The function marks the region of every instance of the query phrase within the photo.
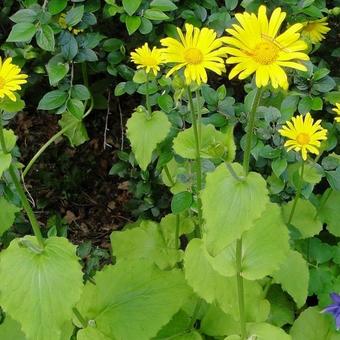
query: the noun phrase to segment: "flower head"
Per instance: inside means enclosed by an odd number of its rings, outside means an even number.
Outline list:
[[[13,101],[16,101],[15,92],[21,89],[21,85],[27,83],[27,74],[21,74],[21,69],[16,65],[12,63],[12,58],[8,58],[3,61],[0,56],[0,98],[2,99],[6,96]]]
[[[331,314],[335,317],[337,331],[338,330],[340,329],[340,295],[336,293],[331,293],[330,296],[333,302],[332,304],[325,308],[322,312],[330,313]]]
[[[199,84],[207,82],[207,69],[212,71],[220,75],[225,71],[225,63],[223,57],[226,57],[226,48],[221,46],[224,44],[221,38],[217,38],[217,33],[213,30],[205,27],[200,29],[190,24],[185,24],[186,33],[185,36],[179,27],[177,29],[179,40],[169,37],[162,39],[161,44],[165,47],[163,50],[165,62],[175,64],[166,75],[168,77],[175,72],[183,68],[186,82],[188,84],[195,82]]]
[[[301,153],[303,160],[307,160],[307,153],[310,152],[317,155],[319,154],[319,148],[321,144],[320,140],[326,140],[327,130],[321,127],[321,119],[315,122],[309,113],[307,113],[304,120],[302,115],[297,116],[292,118],[292,122],[287,121],[285,126],[281,127],[283,128],[278,131],[281,135],[288,138],[284,145],[287,149],[289,151],[293,149],[295,151],[301,151]]]
[[[327,18],[322,18],[322,19],[314,21],[309,21],[302,23],[303,27],[301,31],[301,36],[305,37],[311,41],[311,43],[315,44],[321,42],[324,38],[325,40],[325,34],[331,30],[328,26]]]
[[[159,69],[160,71],[160,66],[163,62],[163,58],[161,50],[155,47],[151,50],[148,45],[148,43],[146,43],[141,47],[137,48],[134,52],[131,52],[131,60],[137,65],[137,69],[144,68],[148,74],[151,70],[156,76]]]
[[[310,59],[303,51],[307,48],[307,44],[300,38],[299,30],[302,28],[302,24],[294,24],[281,34],[279,34],[280,27],[286,16],[286,12],[282,12],[280,8],[276,8],[268,21],[265,6],[260,6],[257,17],[254,13],[235,14],[236,18],[240,24],[234,24],[232,28],[225,30],[231,35],[222,39],[228,46],[227,53],[232,56],[227,59],[227,64],[236,64],[229,74],[229,80],[238,75],[239,79],[244,79],[255,72],[256,83],[257,87],[266,86],[269,82],[274,88],[281,87],[287,90],[288,82],[285,67],[306,71],[306,67],[298,61]]]
[[[339,122],[340,124],[340,103],[336,103],[336,107],[332,110],[335,111],[338,116],[336,117],[335,118],[336,122]]]

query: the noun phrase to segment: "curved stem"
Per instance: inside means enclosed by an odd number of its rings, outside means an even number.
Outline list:
[[[238,296],[238,300],[240,320],[241,340],[246,340],[246,315],[245,306],[244,289],[242,273],[242,237],[236,241],[236,273]],[[245,178],[248,174],[249,170],[250,157],[252,142],[253,130],[254,130],[256,114],[257,107],[259,106],[262,94],[263,88],[257,88],[253,103],[249,115],[249,119],[246,134],[246,142],[243,161],[243,166]]]
[[[169,169],[166,163],[163,168],[168,179],[172,187],[173,186],[176,184],[172,177]]]
[[[243,167],[245,172],[245,176],[247,175],[249,171],[249,167],[251,148],[254,126],[255,125],[256,111],[261,99],[263,88],[261,88],[263,87],[257,88],[255,96],[250,113],[249,114],[249,118],[246,135],[246,142],[243,161]]]
[[[316,214],[315,214],[314,218],[315,220],[318,216],[320,211],[324,206],[330,197],[332,193],[333,189],[331,188],[330,187],[328,191],[322,198],[320,204],[317,208]]]
[[[16,173],[16,170],[13,164],[11,164],[8,170],[10,176],[16,188],[18,194],[22,203],[22,205],[27,215],[31,225],[34,233],[40,246],[44,249],[44,241],[41,233],[39,224],[30,205],[26,196],[23,188],[20,182]],[[4,136],[2,121],[2,112],[0,112],[0,144],[2,149],[4,153],[8,153]]]
[[[301,164],[301,169],[299,179],[296,193],[293,204],[288,220],[288,225],[291,223],[292,219],[293,218],[297,203],[300,197],[301,193],[302,185],[303,181],[304,167],[305,163],[303,160]]]
[[[202,188],[202,172],[200,152],[200,143],[198,130],[198,126],[200,122],[198,124],[191,91],[189,87],[187,87],[188,97],[192,120],[192,125],[194,133],[196,157],[195,161],[196,163],[195,169],[196,171],[196,190],[197,200],[198,222],[198,231],[201,236],[202,230],[203,221],[202,212],[202,205],[200,196],[200,192]]]
[[[24,178],[30,170],[34,164],[48,147],[53,143],[60,137],[68,130],[78,123],[78,121],[74,121],[68,125],[63,128],[63,129],[59,131],[48,140],[37,152],[33,157],[25,168],[22,174],[23,179]],[[91,96],[91,102],[90,106],[83,116],[83,119],[88,115],[90,114],[93,108],[93,99]]]

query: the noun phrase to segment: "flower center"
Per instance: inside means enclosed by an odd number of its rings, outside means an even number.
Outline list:
[[[301,145],[305,145],[309,143],[310,141],[310,136],[308,134],[304,133],[299,133],[296,138],[296,141]]]
[[[253,52],[253,56],[254,60],[260,64],[267,65],[273,63],[277,58],[279,51],[279,47],[273,43],[269,41],[264,41],[258,44],[257,44]]]
[[[203,59],[203,55],[201,51],[199,49],[195,48],[189,48],[185,51],[184,56],[184,58],[187,63],[196,65],[201,63]]]
[[[4,78],[0,77],[0,89],[3,89],[6,83]]]
[[[143,58],[143,64],[147,66],[152,66],[157,65],[157,62],[155,58],[148,56],[147,56]]]

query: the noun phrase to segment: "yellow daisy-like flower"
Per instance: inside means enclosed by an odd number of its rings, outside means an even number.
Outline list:
[[[157,73],[160,69],[160,65],[162,64],[163,60],[163,58],[161,50],[155,47],[151,50],[148,45],[148,43],[146,43],[141,47],[137,48],[134,52],[131,52],[131,60],[137,65],[137,69],[144,68],[148,74],[152,70],[155,76]]]
[[[335,118],[336,122],[339,122],[340,124],[340,103],[338,103],[334,104],[337,106],[332,110],[335,111],[338,116],[336,117]]]
[[[327,140],[327,130],[321,127],[321,120],[317,120],[314,124],[314,121],[310,114],[311,113],[307,113],[304,120],[302,115],[297,116],[292,118],[292,122],[290,121],[286,122],[286,125],[282,127],[279,131],[281,135],[288,138],[289,140],[285,142],[284,146],[287,147],[287,150],[301,151],[301,153],[303,160],[307,160],[307,153],[310,152],[317,155],[319,154],[319,148],[321,144],[321,140]]]
[[[161,43],[165,48],[163,49],[164,59],[167,63],[175,64],[166,75],[168,77],[175,72],[183,68],[186,82],[188,84],[195,82],[199,84],[207,82],[207,69],[212,71],[220,75],[225,71],[225,63],[223,57],[226,57],[226,49],[223,45],[223,40],[219,38],[214,30],[205,27],[200,29],[190,24],[185,24],[186,34],[184,35],[180,28],[177,28],[178,35],[180,40],[169,37],[162,39]]]
[[[321,42],[325,38],[325,34],[331,30],[328,26],[327,18],[322,18],[322,19],[314,21],[310,21],[302,23],[303,27],[301,31],[301,36],[305,37],[311,41],[314,44]]]
[[[8,58],[3,61],[0,56],[0,98],[3,99],[6,95],[11,101],[16,101],[15,92],[21,89],[21,85],[27,83],[27,74],[21,74],[21,69],[16,65],[12,63],[12,58]]]
[[[226,30],[231,36],[225,37],[224,41],[228,46],[227,53],[232,56],[227,59],[227,64],[236,64],[229,74],[229,80],[238,75],[239,79],[245,79],[256,71],[256,83],[257,87],[266,86],[269,82],[274,88],[281,87],[287,90],[288,82],[285,67],[306,71],[306,67],[298,61],[309,60],[308,55],[302,52],[307,49],[307,44],[300,37],[299,31],[302,27],[302,24],[294,24],[281,34],[279,34],[280,27],[286,17],[286,13],[282,12],[280,8],[276,8],[268,21],[265,6],[260,6],[258,12],[257,16],[253,13],[236,14],[235,16],[239,23]]]

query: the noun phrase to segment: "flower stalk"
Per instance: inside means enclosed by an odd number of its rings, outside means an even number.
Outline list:
[[[44,248],[44,241],[41,233],[39,224],[32,209],[21,184],[16,173],[16,170],[13,164],[11,164],[8,170],[10,176],[16,188],[18,194],[22,203],[22,205],[27,215],[33,230],[35,236],[41,248]],[[8,153],[5,140],[2,119],[2,113],[0,110],[0,144],[2,149],[4,153]]]

